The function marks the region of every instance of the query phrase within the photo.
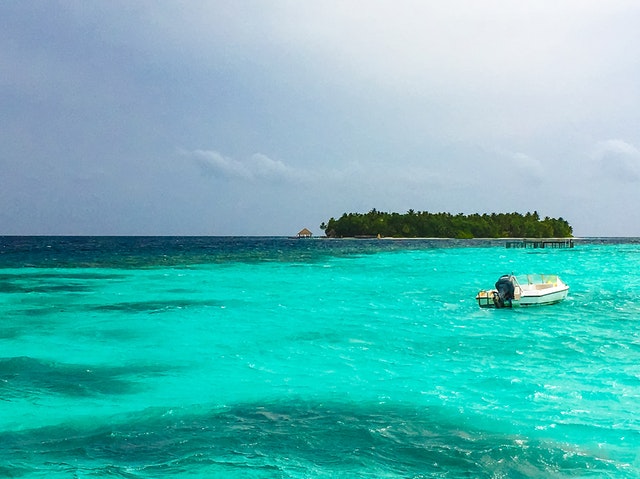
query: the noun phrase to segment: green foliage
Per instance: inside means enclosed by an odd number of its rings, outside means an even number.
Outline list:
[[[327,236],[334,237],[421,237],[456,238],[464,239],[479,238],[511,238],[516,237],[537,238],[572,237],[572,228],[566,220],[545,217],[542,221],[537,212],[524,214],[514,213],[458,215],[443,213],[418,212],[411,210],[404,214],[381,212],[373,209],[367,213],[345,213],[338,219],[331,218],[327,223],[322,223],[321,227]]]

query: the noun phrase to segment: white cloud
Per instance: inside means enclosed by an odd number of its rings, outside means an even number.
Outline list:
[[[596,161],[599,173],[608,178],[628,182],[640,182],[640,150],[633,145],[620,139],[612,139],[604,141],[598,142],[594,150],[593,156]]]
[[[253,173],[254,177],[261,178],[273,178],[294,179],[297,175],[296,171],[289,167],[279,160],[274,160],[263,154],[257,153],[250,157],[246,163]]]
[[[640,156],[640,152],[635,146],[620,139],[611,139],[604,141],[598,142],[596,146],[596,154],[600,156],[610,153],[619,154],[623,155],[636,157]]]
[[[498,177],[508,181],[508,183],[519,187],[539,186],[545,178],[545,165],[541,161],[531,154],[517,151],[512,151],[502,148],[490,148],[487,152],[487,157],[484,163],[482,163],[483,172],[486,174],[489,170]],[[487,178],[481,178],[483,182]]]
[[[525,175],[528,180],[535,179],[539,181],[544,177],[544,169],[542,164],[539,160],[521,152],[511,154],[511,158],[513,162],[512,165],[516,168],[519,175]]]
[[[257,153],[244,160],[240,160],[225,156],[214,150],[197,150],[189,152],[183,152],[194,160],[201,169],[202,173],[209,176],[248,181],[265,181],[269,182],[288,181],[303,181],[308,174],[301,170],[297,170],[286,165],[281,160],[274,160],[263,154]]]
[[[291,183],[317,183],[326,184],[340,190],[352,190],[361,187],[380,189],[387,189],[389,184],[396,188],[411,188],[429,186],[461,186],[469,181],[462,176],[440,171],[430,167],[412,166],[399,166],[393,162],[376,164],[356,162],[349,162],[338,168],[326,168],[320,165],[316,168],[294,168],[279,160],[274,160],[266,155],[259,153],[254,154],[243,161],[223,155],[216,150],[181,151],[181,154],[188,156],[197,164],[205,176],[240,180],[248,182],[268,182],[285,181]]]
[[[228,178],[235,178],[250,179],[251,174],[248,168],[240,162],[231,158],[223,156],[218,151],[202,150],[194,150],[196,151],[186,153],[192,157],[201,169],[203,174],[210,176]]]

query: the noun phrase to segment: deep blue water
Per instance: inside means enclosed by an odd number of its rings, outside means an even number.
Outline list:
[[[503,241],[411,240],[296,240],[280,238],[144,237],[0,237],[0,477],[124,477],[128,478],[213,477],[307,478],[312,477],[470,478],[634,478],[640,476],[640,243],[637,239],[577,239],[575,249],[506,249]],[[483,311],[473,300],[477,290],[491,286],[501,274],[556,273],[572,288],[567,300],[555,306]]]

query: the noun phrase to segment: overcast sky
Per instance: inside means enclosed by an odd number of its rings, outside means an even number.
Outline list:
[[[348,212],[420,210],[451,213],[532,212],[568,220],[577,236],[640,236],[640,2],[633,0],[496,0],[148,1],[5,1],[0,3],[0,234],[292,235],[305,227],[320,235],[319,223]]]

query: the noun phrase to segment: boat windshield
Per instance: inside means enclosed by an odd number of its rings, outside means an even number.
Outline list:
[[[542,274],[530,274],[526,275],[519,275],[515,277],[520,285],[535,284],[547,284],[556,285],[558,282],[558,275]]]

